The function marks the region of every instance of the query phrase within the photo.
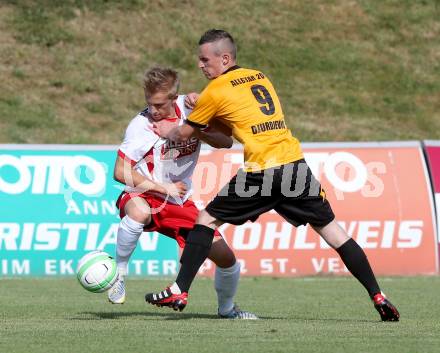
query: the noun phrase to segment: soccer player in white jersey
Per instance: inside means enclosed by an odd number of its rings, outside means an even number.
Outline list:
[[[117,202],[121,218],[117,236],[116,259],[118,266],[119,276],[118,280],[108,293],[110,303],[121,304],[125,302],[126,295],[124,279],[127,273],[128,261],[136,247],[139,238],[143,231],[155,231],[175,239],[180,247],[184,248],[186,235],[193,226],[198,214],[198,209],[190,198],[192,190],[191,179],[200,151],[201,140],[216,148],[231,148],[232,139],[218,131],[209,128],[183,142],[177,143],[161,138],[153,132],[153,123],[182,124],[190,111],[185,107],[184,100],[185,96],[178,95],[179,79],[177,73],[173,69],[156,67],[145,72],[143,81],[147,108],[137,115],[130,123],[126,131],[124,140],[119,148],[114,170],[114,179],[126,185]],[[215,279],[215,288],[218,299],[218,313],[221,318],[244,319],[257,319],[254,314],[239,309],[233,302],[240,274],[240,266],[233,253],[218,231],[208,258],[216,264]]]

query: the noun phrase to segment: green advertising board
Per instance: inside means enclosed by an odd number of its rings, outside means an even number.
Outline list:
[[[123,185],[113,180],[113,168],[117,146],[48,145],[0,145],[0,273],[2,277],[23,276],[54,276],[75,274],[77,262],[87,252],[98,249],[115,256],[116,237],[119,221],[119,212],[114,203],[123,189]],[[177,273],[178,259],[178,247],[175,241],[157,233],[144,232],[139,240],[138,246],[129,263],[129,275],[152,276],[173,275]]]

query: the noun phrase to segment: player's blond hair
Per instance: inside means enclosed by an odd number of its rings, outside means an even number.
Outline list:
[[[144,73],[143,80],[143,86],[145,90],[145,95],[150,96],[158,92],[167,92],[170,99],[175,97],[179,89],[180,81],[178,74],[176,71],[170,68],[158,67],[154,67],[149,69]]]

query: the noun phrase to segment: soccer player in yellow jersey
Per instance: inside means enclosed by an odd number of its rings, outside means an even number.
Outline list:
[[[189,232],[181,259],[182,265],[176,280],[171,286],[160,292],[146,294],[146,301],[154,305],[171,307],[175,310],[183,310],[187,303],[189,288],[200,267],[208,255],[216,228],[224,223],[239,225],[249,220],[254,222],[261,214],[273,209],[284,218],[295,226],[309,223],[318,234],[333,248],[337,251],[347,268],[367,290],[383,321],[398,321],[399,313],[381,291],[364,252],[359,246],[338,224],[323,190],[304,160],[299,142],[286,126],[280,103],[272,84],[261,71],[236,66],[236,47],[232,36],[225,31],[213,29],[203,34],[199,42],[199,67],[210,82],[197,98],[193,111],[182,126],[167,129],[164,125],[156,126],[156,133],[173,141],[184,141],[197,130],[206,128],[210,125],[223,128],[244,145],[245,167],[233,177],[199,215],[193,229]]]

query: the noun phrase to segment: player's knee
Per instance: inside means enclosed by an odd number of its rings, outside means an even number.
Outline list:
[[[313,226],[314,230],[333,248],[337,248],[347,241],[350,237],[344,229],[334,220],[328,224],[322,227]]]
[[[220,239],[214,241],[211,248],[208,258],[216,264],[216,266],[223,268],[228,268],[234,265],[236,261],[235,255],[231,248],[228,246],[224,240],[220,238]]]
[[[134,203],[134,202],[129,204],[125,207],[125,211],[128,216],[132,219],[140,223],[147,225],[152,222],[151,221],[151,210],[147,203]]]
[[[231,253],[224,253],[222,257],[218,258],[214,262],[216,265],[217,266],[221,268],[229,268],[233,266],[236,262],[236,260],[235,256],[232,251]]]

